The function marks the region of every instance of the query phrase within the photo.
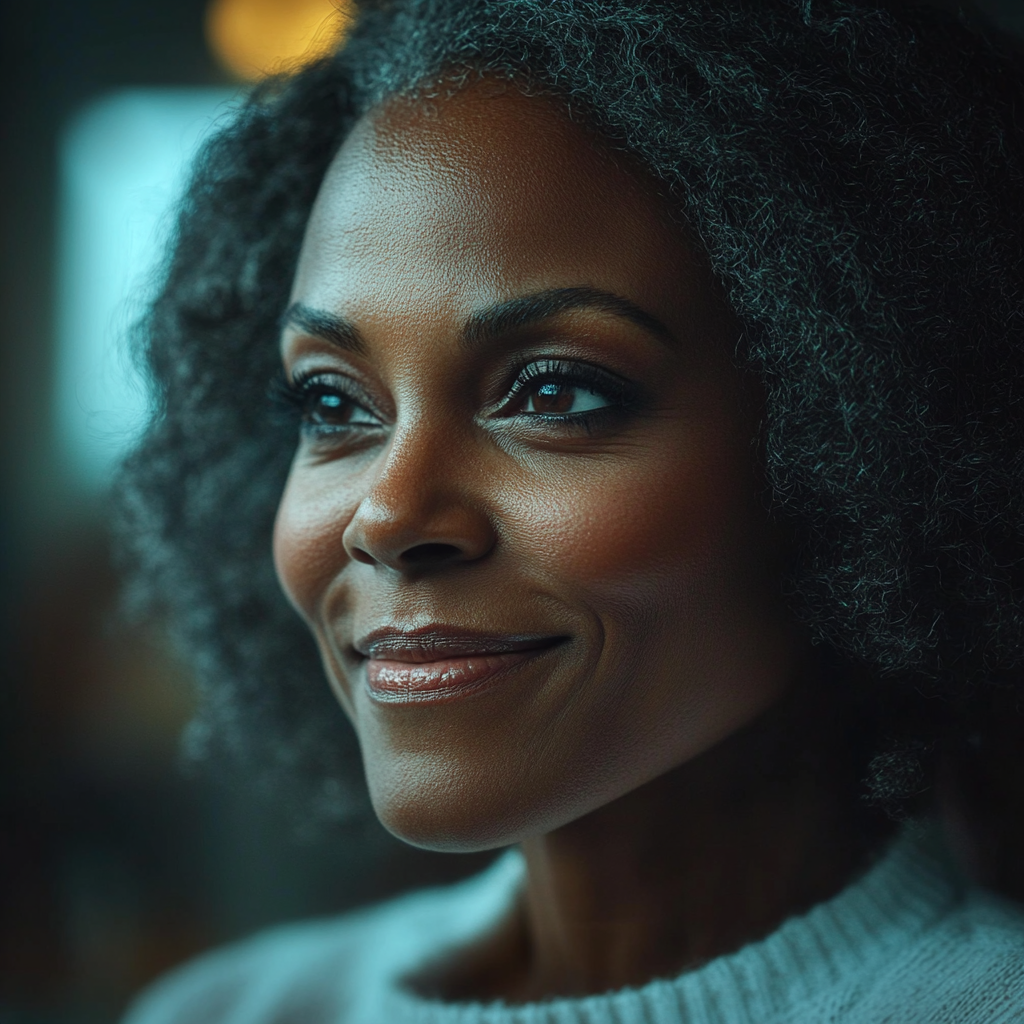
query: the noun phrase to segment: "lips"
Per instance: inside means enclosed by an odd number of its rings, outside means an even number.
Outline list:
[[[371,696],[384,703],[432,703],[450,700],[476,692],[567,639],[563,636],[488,634],[435,625],[407,631],[384,627],[369,633],[355,644],[355,650],[366,659],[366,681]]]

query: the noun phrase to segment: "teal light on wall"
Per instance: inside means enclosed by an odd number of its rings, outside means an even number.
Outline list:
[[[57,439],[67,469],[80,487],[96,492],[107,484],[117,461],[145,422],[150,407],[143,382],[132,367],[127,334],[158,283],[164,245],[172,227],[175,206],[183,188],[191,160],[204,137],[231,114],[233,93],[224,89],[125,89],[86,106],[67,128],[61,146],[61,182],[55,411]]]

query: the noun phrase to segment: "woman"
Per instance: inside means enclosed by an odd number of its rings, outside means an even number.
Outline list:
[[[164,290],[148,322],[148,354],[164,407],[126,471],[124,507],[143,579],[166,595],[207,687],[205,731],[237,745],[254,735],[279,765],[303,756],[342,777],[340,722],[320,701],[307,635],[357,736],[374,811],[395,835],[426,848],[457,851],[519,847],[478,879],[334,921],[273,932],[184,968],[141,1001],[132,1022],[919,1021],[1024,1021],[1024,916],[961,876],[935,820],[983,876],[1005,815],[978,825],[972,787],[998,739],[996,702],[1013,711],[1022,626],[1022,236],[1021,65],[993,41],[934,11],[864,2],[409,1],[369,5],[341,54],[261,91],[205,154],[184,208]],[[270,415],[267,381],[291,415]]]

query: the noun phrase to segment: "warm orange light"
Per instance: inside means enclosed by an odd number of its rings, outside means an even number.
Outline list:
[[[293,68],[337,48],[355,20],[355,4],[350,0],[212,0],[207,10],[206,32],[209,45],[220,60],[232,73],[243,80],[254,81],[268,74]]]

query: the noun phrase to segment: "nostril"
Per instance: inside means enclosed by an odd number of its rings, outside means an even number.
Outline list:
[[[453,560],[459,557],[461,551],[455,545],[444,543],[423,543],[410,548],[402,553],[400,560],[404,565],[411,567],[425,566]]]
[[[351,557],[356,561],[365,564],[371,565],[376,564],[376,559],[366,551],[360,548],[356,547],[351,550]]]

